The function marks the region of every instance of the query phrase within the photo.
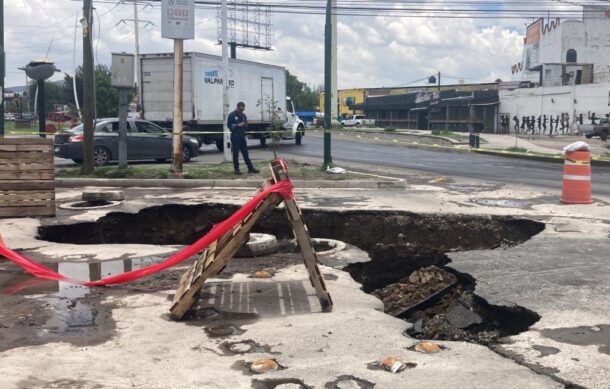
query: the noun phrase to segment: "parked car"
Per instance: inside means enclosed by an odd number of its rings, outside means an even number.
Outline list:
[[[128,130],[127,142],[128,160],[154,160],[161,162],[172,158],[172,135],[170,131],[162,128],[155,124],[147,121],[136,119],[127,119]],[[97,166],[105,165],[114,160],[118,160],[118,140],[119,118],[106,118],[98,119],[94,133],[94,161]],[[83,160],[82,145],[84,137],[82,124],[69,130],[62,131],[54,136],[54,154],[58,157],[70,159],[80,164]],[[184,163],[199,155],[199,144],[195,138],[183,135],[183,149]]]
[[[593,137],[600,137],[601,140],[605,141],[608,139],[610,132],[610,118],[602,118],[598,124],[583,125],[579,126],[578,131],[579,134],[585,135],[585,137],[589,139]]]
[[[13,113],[6,113],[4,116],[5,121],[15,121],[16,117],[17,116]]]
[[[342,125],[346,127],[354,126],[357,127],[366,126],[370,127],[375,125],[375,120],[373,119],[368,119],[363,115],[351,115],[341,122]]]

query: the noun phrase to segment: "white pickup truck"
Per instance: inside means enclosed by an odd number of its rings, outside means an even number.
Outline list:
[[[374,119],[368,119],[363,115],[351,115],[346,118],[342,123],[342,125],[346,127],[350,127],[354,126],[357,127],[372,127],[376,124]]]

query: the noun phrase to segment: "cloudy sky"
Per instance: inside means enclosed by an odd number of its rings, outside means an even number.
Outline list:
[[[339,16],[338,31],[339,88],[391,86],[402,85],[440,71],[444,74],[443,82],[456,84],[458,78],[464,78],[466,82],[492,81],[498,78],[510,79],[510,66],[520,60],[526,20],[400,18],[379,16],[368,17]],[[63,72],[73,73],[74,63],[80,64],[82,59],[82,30],[77,27],[76,57],[73,50],[76,18],[80,18],[82,2],[70,0],[5,0],[5,21],[6,83],[7,87],[25,84],[24,72],[17,69],[34,58],[44,57],[49,49],[49,56]],[[324,19],[322,15],[297,15],[275,14],[274,19],[274,50],[269,52],[238,49],[238,57],[284,66],[308,84],[319,85],[323,83]],[[134,52],[134,33],[133,22],[122,23],[121,20],[133,18],[133,5],[104,0],[96,3],[94,52],[98,63],[110,64],[111,52]],[[139,5],[139,18],[152,24],[141,23],[140,38],[141,53],[171,52],[172,41],[160,38],[160,4],[142,1]],[[217,41],[216,10],[207,8],[196,10],[196,39],[185,42],[185,50],[221,54]]]

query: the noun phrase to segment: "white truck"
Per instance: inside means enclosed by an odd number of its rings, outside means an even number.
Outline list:
[[[348,116],[345,120],[343,120],[341,124],[346,127],[352,127],[350,126],[361,127],[372,127],[376,124],[374,119],[368,119],[363,115],[350,115],[352,116]]]
[[[229,92],[230,110],[234,110],[237,102],[244,101],[249,124],[248,135],[252,138],[260,139],[261,144],[265,145],[274,118],[279,118],[282,139],[294,139],[297,144],[301,144],[305,131],[304,123],[297,116],[290,98],[286,96],[286,72],[284,67],[236,59],[229,59]],[[208,144],[215,143],[219,150],[223,150],[223,130],[227,120],[223,115],[223,81],[221,71],[221,57],[197,52],[184,54],[184,72],[183,117],[185,133],[197,138],[200,144]],[[140,93],[142,97],[141,113],[143,118],[168,128],[172,128],[173,116],[173,53],[165,54],[145,54],[140,56]]]

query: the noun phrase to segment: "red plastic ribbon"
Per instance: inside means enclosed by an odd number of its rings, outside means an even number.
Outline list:
[[[174,254],[162,262],[98,280],[92,281],[82,281],[69,278],[46,267],[6,247],[4,243],[0,238],[0,254],[37,277],[50,280],[64,281],[89,286],[100,286],[112,284],[120,284],[136,280],[161,271],[173,266],[187,259],[208,247],[213,242],[220,238],[234,227],[255,209],[257,205],[263,201],[272,193],[277,193],[285,199],[293,199],[292,184],[289,180],[282,180],[261,192],[232,215],[219,224],[215,226],[204,236],[191,245]]]

